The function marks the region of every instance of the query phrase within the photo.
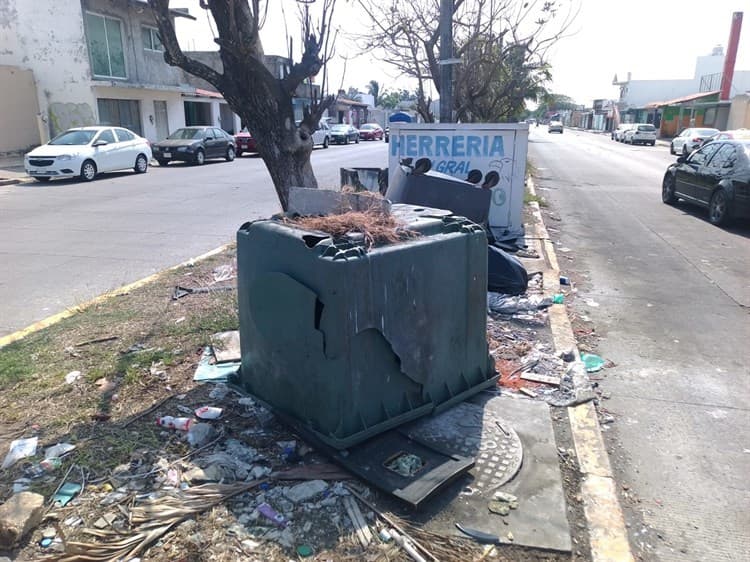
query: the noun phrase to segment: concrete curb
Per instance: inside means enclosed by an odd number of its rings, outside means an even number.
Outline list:
[[[53,325],[62,320],[83,311],[92,306],[103,302],[115,296],[122,295],[153,281],[167,273],[206,259],[222,252],[229,248],[233,244],[226,244],[210,251],[151,275],[98,296],[86,302],[53,315],[36,322],[22,329],[0,338],[0,349],[33,333]]]
[[[581,494],[589,532],[591,556],[594,562],[626,562],[634,560],[630,547],[623,514],[619,503],[616,484],[602,436],[596,409],[591,401],[567,409],[571,430],[582,477]],[[541,248],[548,270],[544,271],[545,287],[555,293],[559,292],[559,266],[553,246],[543,220],[538,202],[530,202],[530,206],[537,222],[536,227]],[[553,306],[548,309],[555,350],[560,351],[573,349],[577,360],[580,356],[565,306]],[[528,177],[527,186],[530,193],[536,196],[533,180]],[[551,279],[551,285],[547,286],[546,279]]]

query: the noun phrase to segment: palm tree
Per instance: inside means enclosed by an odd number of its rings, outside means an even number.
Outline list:
[[[367,87],[368,89],[368,93],[373,96],[373,106],[376,107],[379,105],[379,98],[380,86],[377,80],[371,80],[370,81]]]

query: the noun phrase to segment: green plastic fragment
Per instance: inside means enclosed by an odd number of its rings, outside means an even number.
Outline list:
[[[53,501],[61,507],[65,507],[72,499],[75,495],[79,493],[81,489],[81,485],[76,483],[65,483],[58,491],[53,497]]]
[[[605,366],[606,362],[604,359],[597,355],[593,354],[581,353],[581,359],[585,366],[587,372],[590,373],[596,372],[600,370]]]
[[[302,557],[308,557],[312,556],[313,552],[313,550],[310,546],[306,545],[299,545],[296,550],[298,555]]]
[[[553,304],[563,304],[564,300],[564,295],[561,293],[554,295],[552,301],[553,299]]]

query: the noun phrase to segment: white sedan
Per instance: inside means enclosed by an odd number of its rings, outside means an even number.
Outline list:
[[[35,149],[25,155],[24,162],[26,173],[42,183],[54,178],[80,177],[82,181],[92,181],[98,173],[129,169],[133,169],[137,173],[146,173],[152,154],[151,148],[148,141],[129,130],[121,127],[92,126],[69,129],[49,142]]]
[[[705,140],[720,132],[718,129],[710,128],[688,128],[681,132],[679,136],[675,137],[670,144],[670,154],[676,154],[681,153],[684,157],[701,146]]]

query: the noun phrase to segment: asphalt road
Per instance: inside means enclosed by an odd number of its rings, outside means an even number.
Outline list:
[[[280,210],[276,195],[262,160],[256,156],[247,155],[230,163],[222,161],[208,162],[202,167],[173,164],[164,169],[154,165],[144,176],[129,172],[103,175],[88,184],[65,180],[0,187],[0,337],[67,308],[233,241],[237,228],[246,221],[266,217]],[[314,149],[312,161],[320,187],[338,187],[340,166],[387,166],[387,144],[382,142],[362,142],[358,144]]]
[[[612,397],[600,403],[614,416],[614,423],[606,426],[605,437],[622,493],[631,542],[645,560],[705,561],[746,560],[750,549],[750,321],[750,223],[725,229],[710,225],[703,210],[683,204],[671,208],[660,201],[661,178],[671,158],[666,147],[633,147],[610,141],[608,136],[568,130],[563,135],[549,134],[541,127],[531,129],[530,156],[538,171],[537,187],[559,221],[550,221],[562,270],[569,267],[580,281],[579,292],[570,306],[592,320],[601,339],[597,352],[617,365],[598,374],[603,393]]]

